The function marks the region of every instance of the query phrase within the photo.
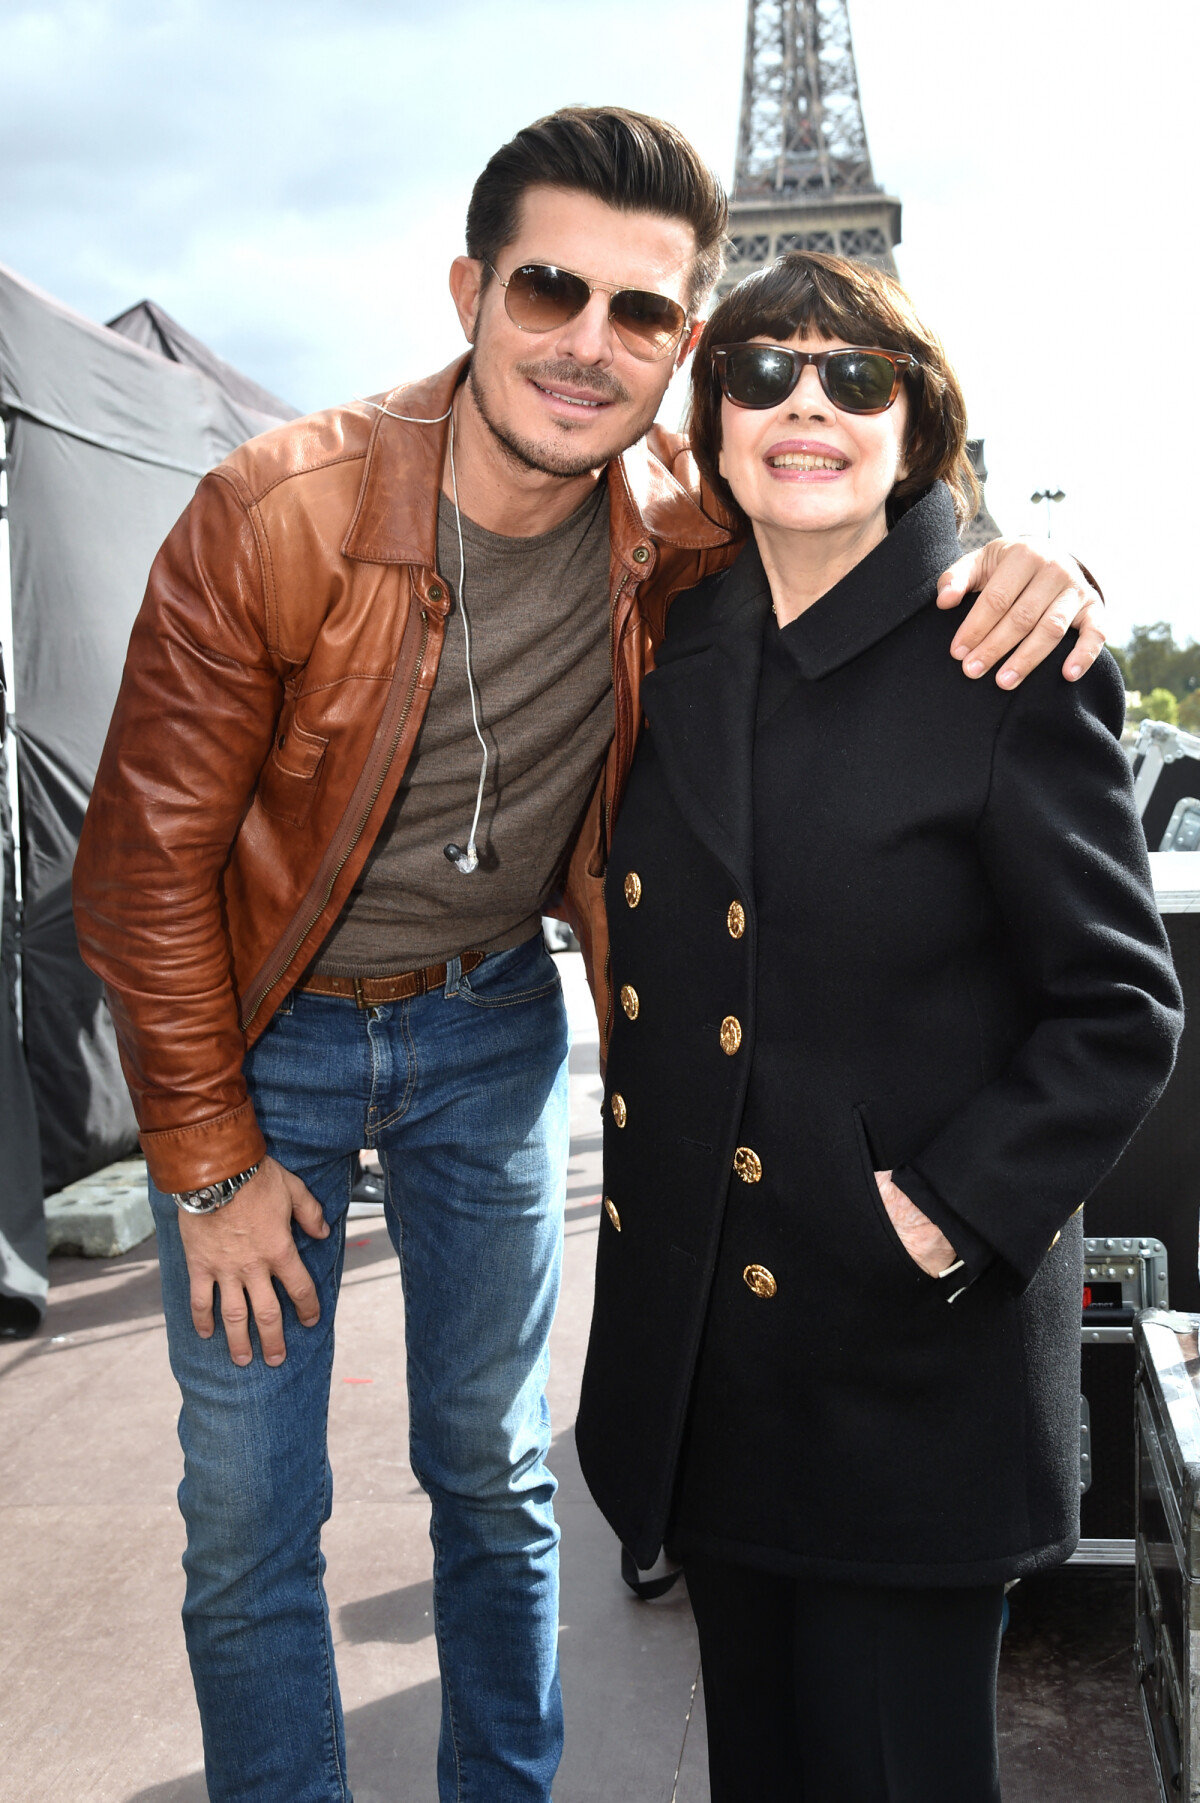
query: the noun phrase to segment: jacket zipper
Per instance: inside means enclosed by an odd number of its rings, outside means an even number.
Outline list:
[[[248,1031],[261,1005],[319,920],[327,905],[338,877],[355,848],[377,799],[392,763],[411,710],[430,635],[430,630],[427,612],[422,608],[422,629],[420,645],[407,695],[393,733],[387,756],[365,806],[341,855],[330,876],[320,903],[256,997],[252,1006],[242,1019],[242,1031]]]

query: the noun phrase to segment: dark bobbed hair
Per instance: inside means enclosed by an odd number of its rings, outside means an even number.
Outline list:
[[[484,284],[491,278],[487,265],[518,235],[522,197],[531,186],[548,186],[586,193],[621,211],[650,213],[685,220],[693,230],[698,250],[689,277],[689,304],[694,309],[708,293],[719,274],[729,209],[722,185],[683,134],[666,121],[618,107],[567,107],[543,118],[522,130],[492,156],[474,186],[467,213],[466,242],[468,255],[485,263]]]
[[[889,496],[889,521],[894,522],[919,494],[940,478],[948,485],[960,526],[975,514],[981,493],[966,452],[966,405],[960,386],[939,339],[919,320],[910,298],[897,281],[877,268],[823,253],[795,251],[745,279],[720,301],[704,329],[693,362],[687,429],[699,470],[738,526],[749,525],[717,467],[722,441],[722,394],[712,363],[712,348],[765,335],[784,343],[795,334],[912,353],[919,367],[903,377],[909,406],[905,453],[908,471]]]

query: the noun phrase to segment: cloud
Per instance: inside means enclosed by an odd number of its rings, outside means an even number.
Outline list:
[[[460,340],[445,294],[445,267],[462,248],[462,221],[472,181],[494,148],[527,120],[568,101],[612,99],[669,113],[680,110],[722,163],[731,160],[737,94],[709,59],[712,45],[741,39],[736,17],[716,3],[646,15],[644,6],[617,1],[602,12],[535,0],[516,15],[491,5],[452,0],[436,8],[362,0],[333,9],[317,4],[94,4],[52,0],[6,20],[4,73],[0,78],[0,158],[6,171],[2,257],[23,273],[93,316],[106,317],[148,292],[234,362],[254,356],[253,375],[303,405],[315,405],[447,356]],[[724,106],[706,104],[717,87]]]
[[[0,77],[0,260],[93,318],[104,319],[149,294],[233,363],[303,408],[374,390],[446,362],[462,342],[444,285],[473,179],[493,150],[525,122],[568,101],[616,101],[673,118],[726,176],[732,171],[745,13],[734,1],[530,0],[517,9],[468,0],[188,0],[6,0]],[[975,429],[987,435],[993,511],[1010,531],[1043,529],[1028,494],[1047,482],[1067,489],[1055,535],[1087,555],[1115,599],[1118,631],[1135,618],[1167,617],[1200,634],[1200,586],[1189,571],[1182,527],[1194,511],[1194,437],[1187,394],[1148,365],[1145,347],[1187,331],[1180,299],[1189,292],[1197,113],[1188,83],[1195,64],[1196,9],[1184,0],[1141,0],[1135,27],[1082,0],[1007,0],[1004,7],[947,8],[942,0],[850,0],[860,79],[875,172],[905,202],[901,272],[962,370]]]

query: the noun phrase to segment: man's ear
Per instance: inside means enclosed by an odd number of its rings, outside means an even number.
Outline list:
[[[675,357],[674,372],[678,372],[690,354],[695,350],[703,331],[706,321],[701,317],[692,322],[690,329],[685,333]]]
[[[460,255],[452,261],[449,274],[450,291],[465,337],[469,343],[474,343],[482,289],[484,265],[481,260]]]

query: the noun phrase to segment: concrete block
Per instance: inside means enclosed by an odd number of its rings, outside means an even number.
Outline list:
[[[45,1207],[49,1252],[54,1253],[75,1253],[86,1257],[107,1258],[121,1255],[153,1234],[154,1225],[148,1199],[146,1164],[141,1158],[118,1161],[46,1198]]]

